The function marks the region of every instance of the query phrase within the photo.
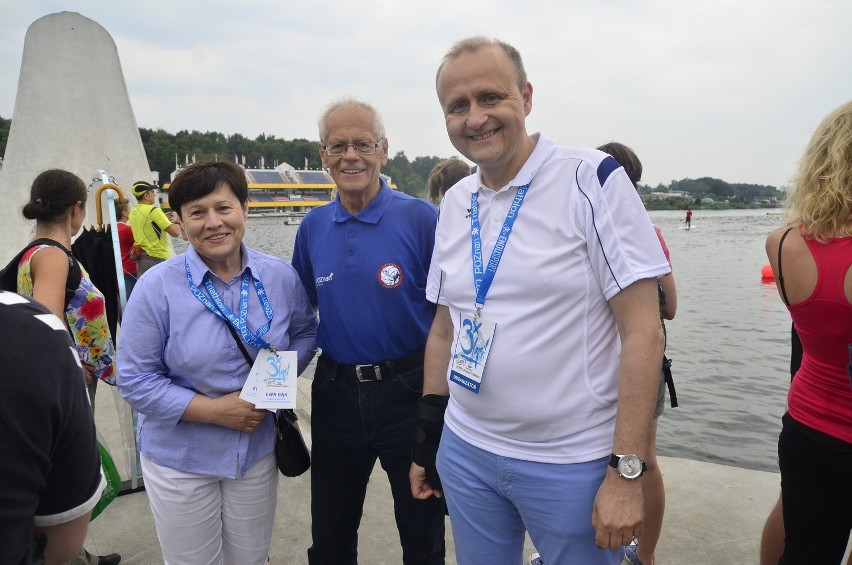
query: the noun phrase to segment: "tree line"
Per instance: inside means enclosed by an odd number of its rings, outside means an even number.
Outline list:
[[[171,173],[177,166],[196,160],[236,160],[248,168],[272,167],[285,162],[298,169],[318,169],[322,167],[317,147],[318,141],[303,139],[284,140],[273,135],[261,134],[254,139],[238,134],[226,135],[222,133],[181,130],[174,134],[161,129],[138,128],[151,171],[158,171],[160,184],[168,182]],[[680,209],[688,207],[742,208],[767,206],[784,201],[784,193],[773,186],[725,182],[710,176],[696,179],[673,180],[667,185],[661,183],[655,187],[640,184],[639,189],[647,209]],[[434,165],[444,159],[435,156],[408,158],[403,150],[391,157],[381,171],[393,179],[399,190],[418,197],[425,197],[427,179]],[[4,155],[12,120],[0,116],[0,155]],[[688,197],[675,196],[651,197],[651,193],[689,193]],[[712,199],[716,204],[701,204],[706,197]]]
[[[647,185],[639,185],[639,191],[648,210],[663,209],[710,208],[718,209],[733,208],[757,208],[782,206],[786,193],[773,186],[742,183],[729,183],[719,179],[708,177],[702,177],[697,179],[672,180],[669,185],[659,184],[653,188]],[[660,196],[666,193],[675,193],[671,196]],[[706,203],[707,199],[711,199],[714,203]],[[685,192],[688,196],[678,196]]]
[[[320,169],[322,166],[318,151],[318,141],[303,139],[284,140],[273,135],[262,134],[253,139],[237,133],[229,135],[217,132],[205,132],[182,130],[174,134],[161,129],[149,129],[142,126],[139,130],[150,170],[158,172],[160,185],[169,182],[171,173],[178,166],[194,161],[219,160],[235,160],[248,168],[271,168],[282,163],[287,163],[298,169]],[[444,159],[439,157],[417,157],[411,162],[402,150],[388,159],[388,164],[382,167],[382,172],[390,176],[399,189],[414,196],[423,197],[426,193],[426,182],[433,166]],[[0,117],[0,155],[4,155],[12,120]]]
[[[153,130],[140,127],[140,134],[151,169],[159,172],[161,184],[168,181],[170,172],[174,170],[176,164],[181,165],[193,160],[235,160],[249,168],[271,168],[285,162],[298,169],[320,169],[322,166],[318,150],[318,141],[303,139],[284,140],[272,135],[262,134],[252,140],[240,134],[225,135],[217,132],[180,131],[175,134],[171,134],[161,129]],[[382,167],[382,172],[390,176],[400,191],[422,198],[426,193],[426,183],[433,166],[444,159],[439,157],[417,157],[411,162],[403,150],[388,158],[388,163]]]

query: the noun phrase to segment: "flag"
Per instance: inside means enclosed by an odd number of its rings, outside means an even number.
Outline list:
[[[196,162],[196,154],[193,154],[192,159],[192,163],[195,164]]]
[[[246,165],[246,157],[243,153],[242,158],[242,166],[245,167]]]
[[[264,169],[265,167],[265,159],[263,155],[261,155],[260,159],[261,169]]]
[[[236,153],[234,156],[234,161],[236,164],[240,164],[239,163],[238,155]]]
[[[308,159],[306,156],[304,159],[304,169],[307,170],[308,170]]]
[[[187,154],[185,154],[185,165],[189,165],[189,155]]]

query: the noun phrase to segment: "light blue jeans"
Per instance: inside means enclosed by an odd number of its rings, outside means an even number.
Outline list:
[[[523,562],[524,532],[528,530],[533,543],[547,565],[620,565],[624,550],[601,550],[595,546],[595,533],[591,523],[593,501],[606,473],[608,458],[577,464],[552,464],[526,461],[499,456],[470,445],[445,427],[437,456],[437,464],[448,506],[458,565],[517,565]]]

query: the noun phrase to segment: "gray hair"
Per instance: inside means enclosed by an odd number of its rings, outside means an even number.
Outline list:
[[[454,44],[443,57],[440,65],[437,70],[435,80],[437,85],[439,76],[444,66],[464,53],[469,52],[474,52],[486,47],[497,46],[503,49],[512,62],[517,76],[519,89],[523,91],[528,81],[527,76],[521,56],[518,50],[510,44],[500,40],[483,36],[474,36],[459,41]]]
[[[336,100],[329,104],[319,118],[318,125],[320,140],[324,142],[327,141],[328,127],[328,117],[335,111],[339,109],[364,109],[371,113],[373,117],[373,132],[378,139],[385,138],[385,130],[382,118],[374,107],[367,103],[351,97]]]

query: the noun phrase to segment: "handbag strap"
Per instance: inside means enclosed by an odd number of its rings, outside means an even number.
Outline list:
[[[157,207],[151,204],[151,208],[146,215],[145,218],[151,225],[157,239],[153,241],[158,241],[161,236],[162,230],[150,217],[153,212]],[[142,231],[148,241],[152,241],[144,232],[144,225]]]
[[[231,324],[226,321],[225,324],[228,329],[236,342],[240,350],[249,366],[252,367],[254,362],[251,358],[246,349],[242,341],[237,334],[236,331]]]

